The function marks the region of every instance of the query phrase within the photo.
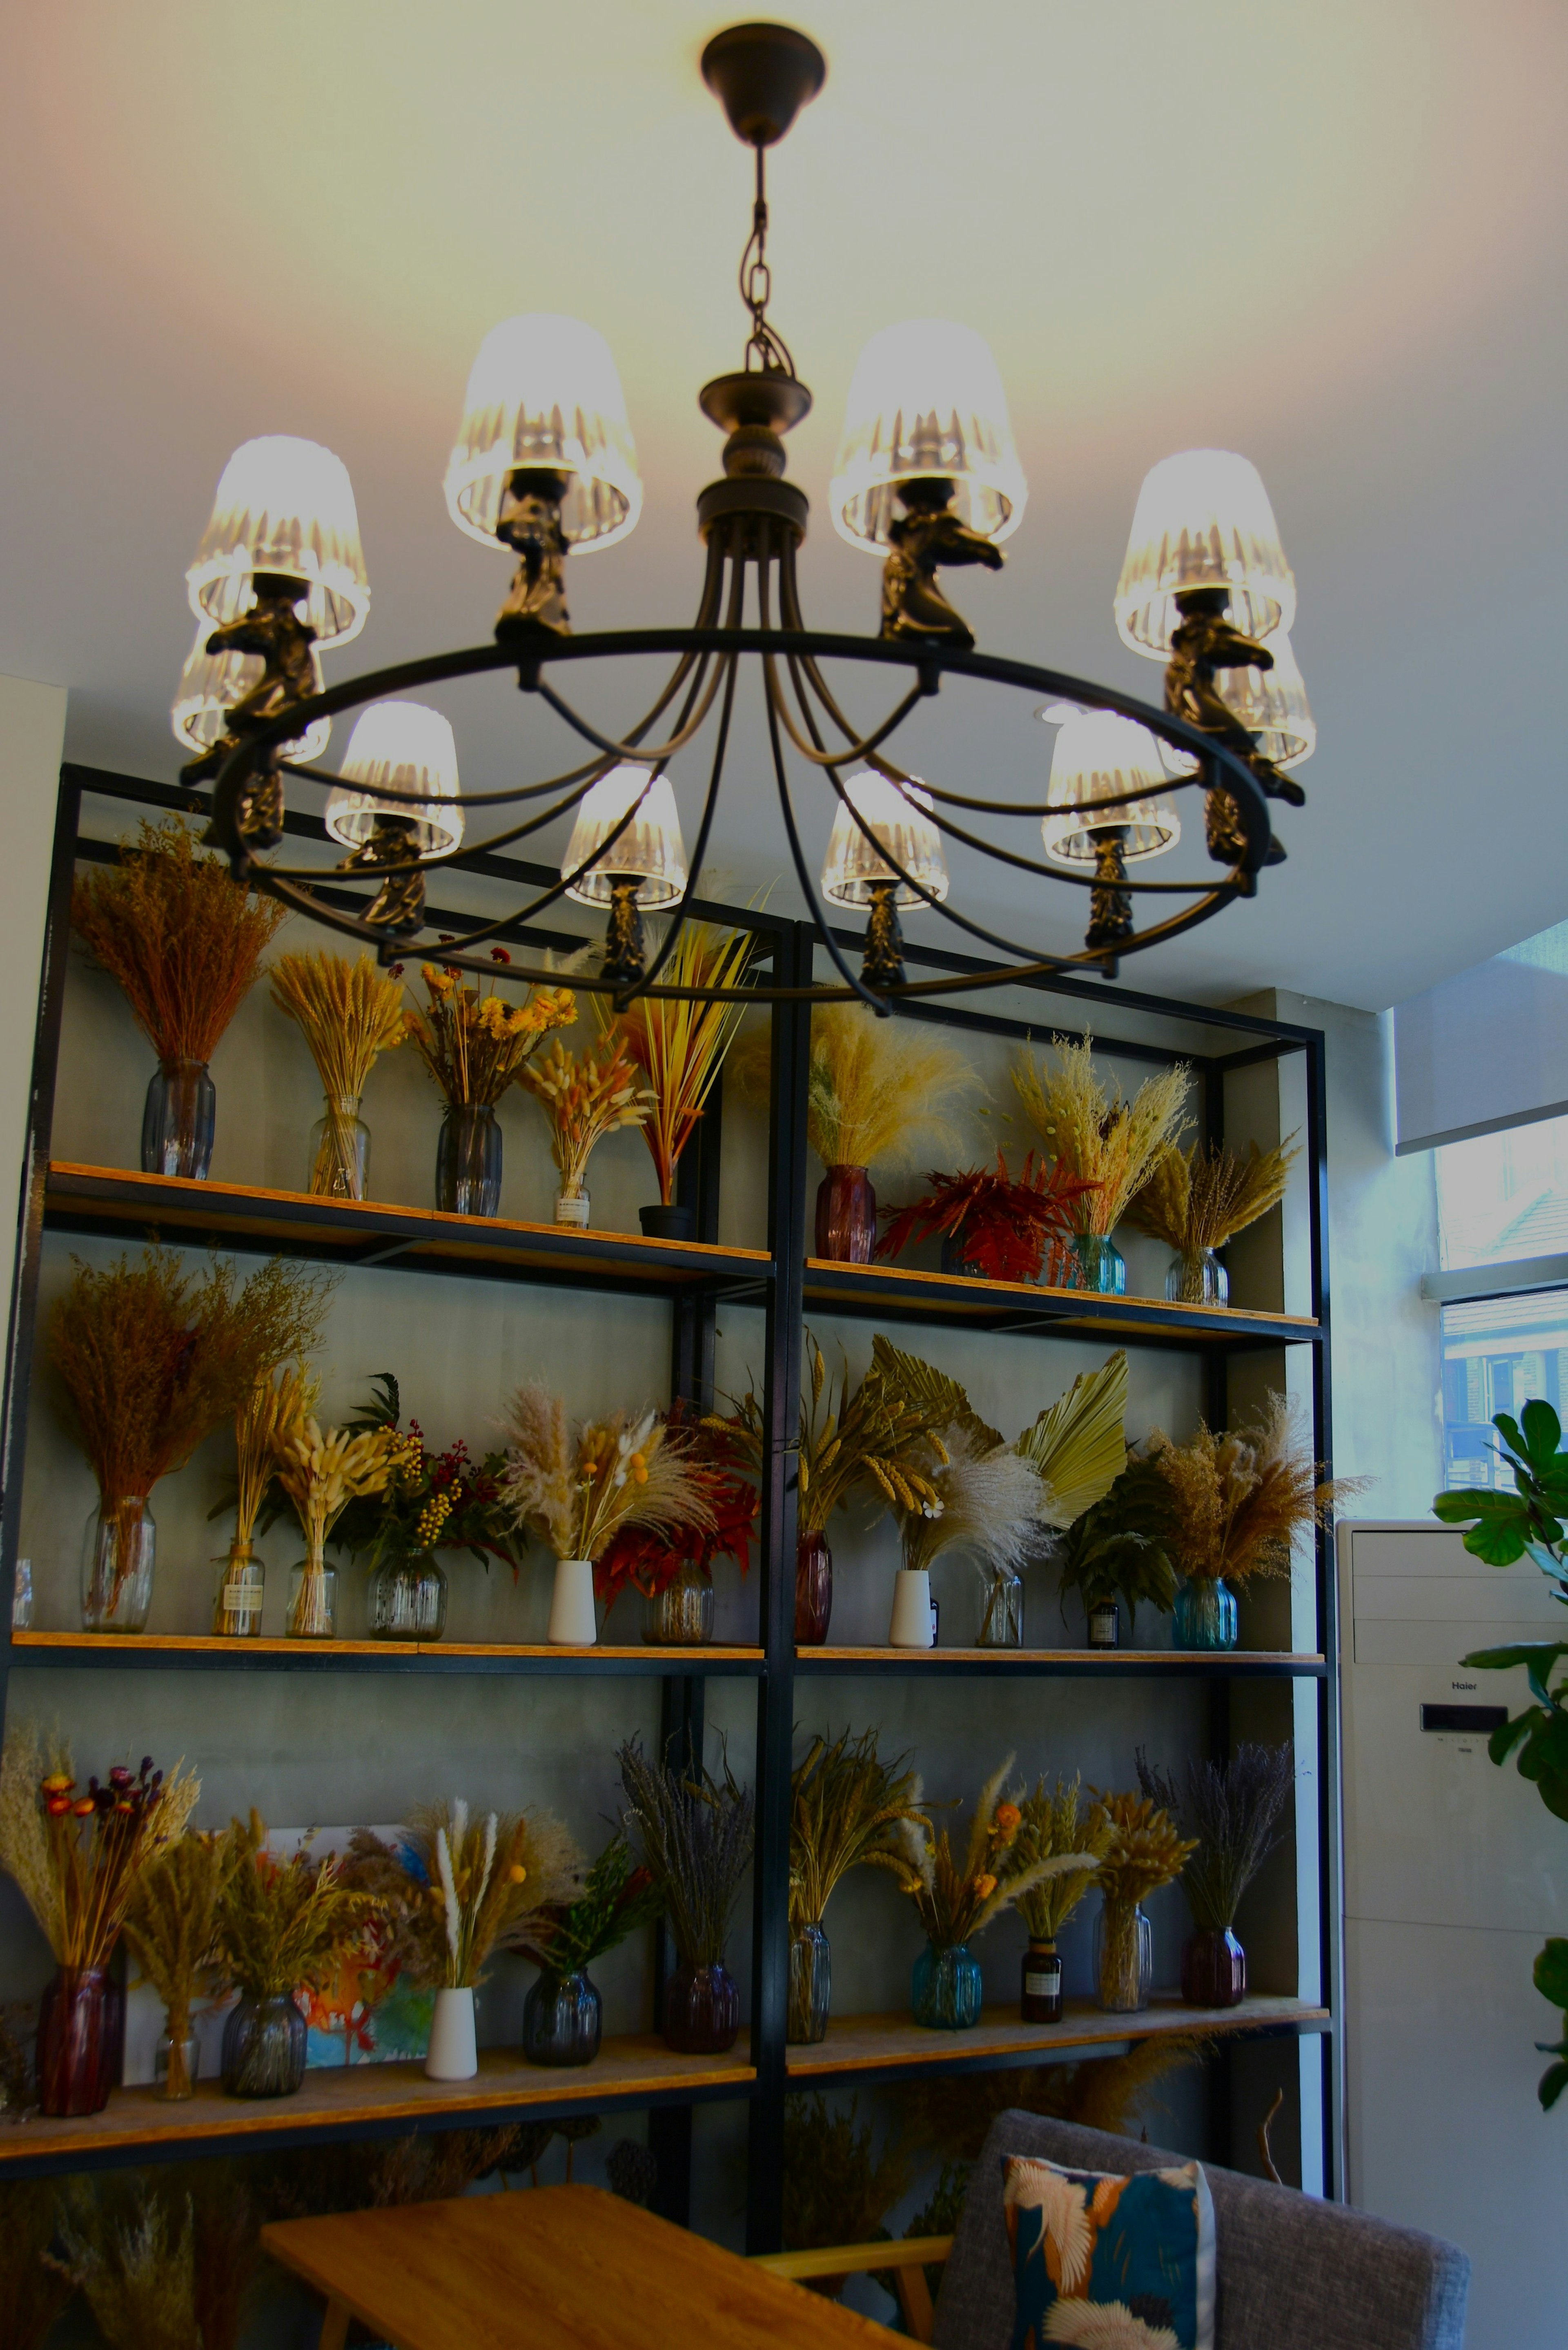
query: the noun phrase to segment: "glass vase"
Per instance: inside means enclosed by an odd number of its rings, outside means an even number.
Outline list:
[[[199,2074],[199,2039],[192,2031],[177,2042],[166,2032],[158,2042],[154,2061],[154,2084],[159,2093],[169,2101],[183,2101],[192,2097]]]
[[[203,1180],[209,1174],[215,1131],[215,1089],[206,1064],[190,1059],[161,1061],[149,1086],[145,1102],[141,1142],[141,1172]]]
[[[1099,2008],[1109,2012],[1140,2012],[1147,2006],[1152,1984],[1153,1958],[1151,1925],[1138,1903],[1104,1899],[1095,1925],[1094,1958]]]
[[[449,1103],[439,1133],[436,1172],[436,1208],[448,1213],[493,1218],[498,1214],[502,1177],[502,1134],[493,1104]]]
[[[911,1985],[913,2021],[925,2028],[952,2031],[972,2028],[980,2020],[983,1998],[981,1965],[962,1943],[940,1950],[929,1943],[914,1962]]]
[[[818,1259],[868,1264],[873,1260],[877,1233],[876,1195],[866,1167],[839,1166],[828,1169],[818,1188],[815,1204],[815,1253]]]
[[[1062,1961],[1054,1941],[1031,1941],[1023,1959],[1021,1973],[1021,2021],[1032,2023],[1051,2024],[1061,2021],[1064,2010]]]
[[[1012,1570],[992,1566],[982,1572],[981,1619],[976,1638],[977,1647],[1018,1648],[1023,1646],[1023,1588],[1022,1577]]]
[[[268,2098],[294,2094],[301,2086],[306,2070],[307,2034],[306,2019],[290,1994],[259,1997],[244,1994],[226,2018],[222,2040],[221,2074],[223,2086],[228,2094],[245,2098]]]
[[[1092,1649],[1108,1650],[1119,1648],[1120,1622],[1119,1602],[1113,1598],[1099,1600],[1090,1605],[1086,1610],[1087,1645]]]
[[[36,2040],[36,2088],[41,2113],[49,2117],[78,2117],[99,2112],[107,2106],[119,2067],[123,2025],[123,1993],[108,1967],[57,1968],[41,1998]]]
[[[1167,1302],[1223,1307],[1228,1304],[1228,1275],[1213,1249],[1174,1253],[1168,1270],[1165,1289]]]
[[[833,1566],[831,1552],[824,1534],[817,1530],[798,1535],[795,1587],[795,1617],[794,1635],[797,1647],[824,1645],[826,1638],[833,1602]]]
[[[1109,1236],[1082,1232],[1074,1236],[1073,1250],[1075,1263],[1071,1286],[1076,1290],[1119,1296],[1126,1294],[1126,1261]]]
[[[527,2062],[562,2068],[587,2064],[598,2054],[602,2032],[601,1995],[586,1972],[578,1970],[557,1978],[541,1974],[525,1996],[523,2022],[523,2052]]]
[[[1228,1650],[1236,1648],[1239,1629],[1239,1611],[1236,1597],[1223,1580],[1189,1578],[1179,1586],[1173,1606],[1173,1640],[1176,1648],[1185,1650]]]
[[[651,1646],[683,1647],[705,1645],[712,1641],[715,1614],[715,1595],[712,1583],[695,1564],[684,1564],[672,1582],[662,1591],[644,1599],[643,1640]]]
[[[591,1201],[588,1191],[580,1180],[564,1186],[555,1198],[554,1221],[559,1226],[587,1229],[590,1224]]]
[[[82,1619],[84,1631],[113,1634],[140,1634],[145,1627],[151,1606],[154,1567],[156,1528],[146,1499],[132,1497],[112,1503],[101,1503],[86,1523],[82,1566]]]
[[[261,1633],[265,1588],[265,1563],[251,1544],[235,1538],[227,1553],[211,1562],[216,1570],[213,1633],[224,1638],[255,1638]]]
[[[317,1548],[292,1567],[286,1632],[290,1638],[332,1639],[336,1633],[336,1571],[325,1564],[323,1550]]]
[[[1182,1998],[1188,2005],[1205,2008],[1228,2008],[1240,2004],[1247,1991],[1247,1965],[1245,1950],[1231,1928],[1199,1929],[1184,1945],[1181,1966]]]
[[[358,1096],[346,1096],[338,1098],[326,1097],[323,1117],[313,1128],[310,1138],[310,1161],[307,1189],[312,1195],[358,1201],[366,1197],[370,1131],[358,1116]]]
[[[805,1924],[793,1935],[789,1947],[786,2040],[792,2044],[816,2044],[826,2039],[831,2007],[831,1956],[829,1941],[821,1922]]]
[[[722,1960],[699,1967],[681,1961],[667,1978],[664,1995],[664,2037],[669,2047],[680,2053],[714,2054],[726,2053],[735,2043],[741,2025],[740,1991]]]
[[[395,1641],[436,1641],[441,1638],[445,1625],[448,1598],[448,1580],[433,1554],[427,1553],[389,1560],[375,1573],[369,1595],[369,1628],[372,1638]]]

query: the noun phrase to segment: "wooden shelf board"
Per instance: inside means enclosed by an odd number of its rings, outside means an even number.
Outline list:
[[[1027,1284],[992,1281],[888,1265],[863,1265],[808,1257],[804,1278],[807,1306],[860,1315],[876,1313],[904,1318],[1041,1334],[1054,1330],[1096,1336],[1147,1339],[1168,1345],[1315,1342],[1321,1339],[1321,1326],[1313,1318],[1241,1308],[1211,1308],[1132,1296],[1115,1297]]]
[[[1328,2027],[1328,2010],[1294,1998],[1269,1995],[1248,1996],[1238,2007],[1199,2010],[1184,2005],[1175,1994],[1166,1994],[1137,2015],[1109,2016],[1090,2001],[1069,2001],[1063,2021],[1055,2025],[1025,2024],[1005,2012],[988,2011],[973,2029],[957,2032],[933,2031],[915,2024],[908,2012],[833,2018],[825,2043],[788,2048],[787,2064],[791,2077],[917,2069],[928,2065],[999,2067],[1048,2062],[1063,2053],[1165,2037],[1287,2030],[1313,2033]]]
[[[306,1669],[355,1665],[389,1670],[488,1671],[566,1669],[588,1673],[761,1673],[764,1653],[757,1647],[563,1646],[540,1644],[225,1638],[213,1636],[146,1634],[133,1636],[28,1630],[11,1634],[14,1663],[109,1665],[112,1667]]]
[[[1229,1650],[1044,1648],[947,1648],[921,1650],[879,1647],[824,1647],[796,1650],[796,1673],[839,1673],[864,1670],[972,1674],[1209,1675],[1322,1677],[1327,1669],[1323,1653]]]
[[[157,1228],[305,1250],[354,1262],[393,1262],[408,1267],[440,1266],[455,1271],[529,1273],[567,1283],[661,1290],[709,1283],[727,1287],[767,1281],[772,1261],[765,1251],[642,1238],[639,1235],[453,1215],[397,1203],[337,1201],[302,1194],[51,1161],[44,1196],[46,1222],[67,1228],[100,1226]]]
[[[428,2127],[462,2125],[475,2116],[504,2117],[536,2107],[619,2106],[721,2094],[747,2095],[756,2073],[737,2051],[724,2058],[677,2055],[657,2035],[608,2038],[592,2064],[569,2069],[528,2065],[506,2051],[484,2052],[476,2079],[460,2083],[431,2082],[419,2064],[377,2064],[310,2069],[298,2093],[275,2099],[250,2100],[228,2096],[216,2083],[201,2083],[191,2101],[172,2105],[148,2086],[116,2090],[103,2113],[74,2119],[31,2118],[0,2133],[0,2173],[21,2165],[66,2167],[70,2158],[93,2162],[145,2149],[164,2159],[189,2150],[220,2150],[225,2140],[384,2132],[389,2124]]]

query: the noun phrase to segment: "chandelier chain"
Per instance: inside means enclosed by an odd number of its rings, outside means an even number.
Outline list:
[[[768,211],[765,191],[765,148],[756,145],[756,178],[752,232],[742,254],[739,271],[739,286],[742,298],[752,315],[752,331],[747,341],[744,358],[746,372],[752,372],[753,357],[763,373],[784,373],[794,380],[796,369],[788,347],[765,317],[772,292],[771,269],[766,257]]]

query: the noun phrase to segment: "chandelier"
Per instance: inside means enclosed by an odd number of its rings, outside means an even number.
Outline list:
[[[973,330],[937,321],[897,325],[872,338],[855,369],[828,503],[839,536],[881,558],[880,629],[868,638],[812,632],[802,617],[796,567],[809,503],[785,474],[784,437],[813,404],[770,313],[765,158],[826,76],[821,51],[787,26],[745,24],[708,43],[701,71],[756,161],[752,226],[739,276],[750,323],[742,368],[702,387],[701,409],[725,435],[722,473],[696,501],[706,567],[692,625],[573,635],[567,611],[566,558],[607,550],[636,527],[643,494],[620,382],[607,345],[588,325],[545,314],[512,317],[488,334],[474,362],[444,485],[451,519],[471,538],[513,550],[517,567],[490,643],[327,685],[320,659],[365,628],[369,596],[348,472],[325,448],[283,436],[247,442],[227,464],[187,583],[198,629],[173,712],[176,735],[195,753],[183,778],[213,785],[210,841],[227,854],[235,879],[397,961],[426,931],[426,879],[574,818],[557,881],[441,948],[450,967],[492,971],[473,950],[502,932],[516,937],[562,898],[604,912],[603,967],[573,982],[625,1003],[642,993],[748,1001],[860,999],[883,1013],[900,998],[1097,969],[1208,920],[1282,858],[1268,805],[1305,796],[1288,771],[1312,754],[1316,734],[1289,639],[1296,591],[1262,479],[1243,457],[1200,450],[1164,459],[1143,483],[1114,605],[1121,641],[1165,667],[1163,705],[981,651],[947,591],[946,574],[963,565],[998,568],[1028,498],[994,359]],[[713,834],[742,664],[760,668],[768,752],[789,859],[836,976],[811,986],[666,987],[659,982]],[[900,726],[952,676],[1039,698],[1056,732],[1044,802],[977,796],[907,771],[892,756]],[[462,790],[451,724],[411,695],[421,685],[502,670],[576,735],[587,754],[569,771],[499,790]],[[1036,880],[1077,889],[1083,946],[1050,953],[1004,937],[950,901],[948,842]],[[670,663],[652,706],[622,735],[602,733],[566,690],[576,664],[633,655]],[[1008,959],[960,975],[907,978],[899,915],[923,908]],[[346,852],[323,898],[324,868],[279,864],[286,778],[326,789],[325,831]],[[709,775],[689,857],[670,779],[670,763],[701,743]],[[791,770],[830,798],[832,830],[820,875],[807,864]],[[896,697],[874,723],[849,714],[824,670],[849,664]],[[339,772],[317,765],[336,715],[358,709]],[[865,916],[857,968],[834,931],[829,909]],[[472,839],[470,812],[496,809],[502,827]],[[650,908],[669,916],[651,952],[641,917]],[[1158,866],[1185,843],[1192,879]],[[343,883],[364,885],[364,903],[348,911]],[[556,975],[514,962],[519,980]]]

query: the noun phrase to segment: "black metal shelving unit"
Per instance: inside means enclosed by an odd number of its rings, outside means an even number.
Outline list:
[[[709,1678],[755,1679],[757,1823],[750,2042],[723,2060],[670,2060],[651,2038],[607,2043],[599,2067],[552,2075],[491,2054],[475,2084],[400,2085],[401,2067],[359,2067],[303,2107],[249,2116],[211,2092],[175,2110],[138,2091],[118,2092],[108,2114],[80,2124],[36,2123],[0,2140],[0,2176],[102,2167],[620,2106],[648,2110],[667,2216],[689,2220],[691,2116],[704,2100],[749,2099],[748,2241],[754,2251],[777,2248],[782,2199],[784,2099],[790,2085],[884,2082],[930,2071],[972,2072],[1114,2048],[1195,2022],[1220,2040],[1259,2033],[1322,2034],[1326,2144],[1338,2146],[1338,1882],[1334,1584],[1326,1538],[1318,1539],[1315,1648],[1303,1654],[943,1650],[918,1657],[886,1649],[794,1649],[795,1496],[791,1468],[805,1315],[1188,1351],[1201,1360],[1206,1414],[1222,1425],[1231,1357],[1299,1344],[1312,1354],[1314,1452],[1330,1462],[1325,1090],[1322,1032],[1067,976],[1041,983],[1041,995],[1092,1002],[1097,1042],[1110,1054],[1158,1063],[1183,1058],[1199,1078],[1205,1133],[1222,1138],[1227,1076],[1295,1053],[1305,1058],[1312,1294],[1308,1316],[1200,1309],[807,1260],[805,1095],[810,1007],[774,1004],[766,1246],[759,1251],[718,1244],[720,1116],[706,1117],[681,1168],[682,1196],[698,1212],[692,1244],[517,1223],[485,1223],[387,1204],[353,1204],[49,1162],[74,866],[113,855],[112,844],[79,833],[85,794],[145,809],[202,812],[202,794],[73,765],[62,770],[6,1368],[0,1543],[0,1589],[11,1589],[17,1550],[40,1257],[46,1232],[137,1236],[333,1260],[667,1300],[671,1313],[671,1395],[711,1401],[716,1309],[737,1301],[764,1311],[764,1458],[756,1646],[677,1651],[450,1644],[405,1649],[369,1642],[221,1642],[12,1633],[8,1606],[0,1627],[0,1705],[14,1667],[129,1671],[656,1677],[667,1749],[699,1753]],[[972,2035],[901,2035],[893,2018],[837,2019],[822,2049],[786,2051],[788,1798],[795,1677],[1189,1679],[1206,1687],[1211,1740],[1228,1740],[1231,1684],[1262,1679],[1308,1680],[1317,1692],[1322,2006],[1267,1998],[1210,2019],[1156,2005],[1146,2018],[1072,2017],[1073,2030],[987,2028]],[[809,982],[815,941],[809,926],[753,910],[712,907],[712,916],[753,930],[776,984]],[[1149,1016],[1235,1041],[1206,1056],[1111,1032],[1118,1014],[1144,1028]],[[1021,1021],[924,1002],[913,1015],[1004,1038],[1030,1033]],[[959,977],[982,968],[974,959],[908,947],[909,959]],[[487,858],[494,878],[535,883],[553,877],[521,859]],[[515,929],[501,935],[532,944],[576,945],[566,935]],[[319,821],[291,815],[289,831],[321,841]],[[458,932],[474,918],[438,911],[431,919]]]

